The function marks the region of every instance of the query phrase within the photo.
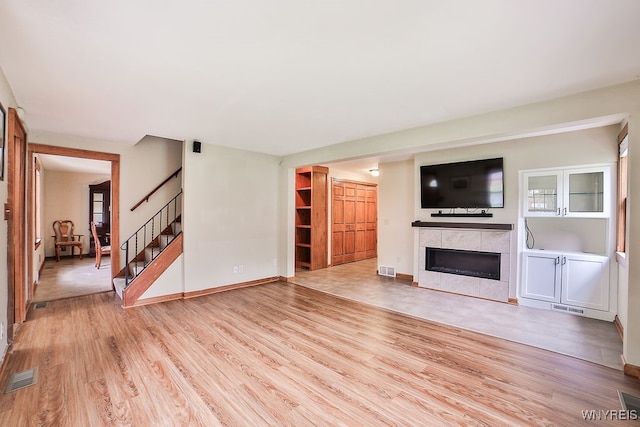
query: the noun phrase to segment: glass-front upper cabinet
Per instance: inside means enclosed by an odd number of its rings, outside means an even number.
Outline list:
[[[611,194],[611,167],[597,167],[544,171],[532,171],[523,173],[525,189],[523,212],[525,216],[584,217],[606,217],[610,216]]]
[[[524,208],[525,216],[560,216],[562,212],[562,171],[546,171],[544,172],[528,172],[524,174],[525,192]]]
[[[565,186],[565,215],[572,214],[603,214],[605,211],[605,190],[604,186],[605,182],[605,170],[600,170],[596,171],[590,170],[579,170],[575,171],[566,171],[565,178],[567,182]]]

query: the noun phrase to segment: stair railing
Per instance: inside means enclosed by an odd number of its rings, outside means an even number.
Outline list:
[[[145,254],[145,250],[148,246],[151,251],[151,261],[181,232],[175,234],[175,222],[181,217],[182,209],[182,190],[164,206],[122,244],[120,249],[125,251],[125,287],[129,285],[130,281],[152,261],[147,262]],[[129,268],[131,262],[136,262],[136,273],[132,278]],[[174,227],[172,236],[166,233],[170,226]],[[163,244],[161,236],[166,236],[167,242]],[[137,268],[139,262],[142,262],[142,267],[138,272]]]
[[[146,195],[129,210],[133,211],[143,203],[148,201],[151,196],[169,181],[173,178],[177,178],[178,174],[182,171],[182,167],[180,167],[173,173]]]

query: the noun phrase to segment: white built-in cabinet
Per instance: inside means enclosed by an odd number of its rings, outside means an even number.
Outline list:
[[[581,218],[598,218],[606,223],[606,235],[602,253],[591,253],[568,251],[561,247],[527,248],[528,236],[524,236],[521,252],[521,276],[519,300],[522,305],[558,310],[611,321],[615,315],[615,290],[610,285],[610,262],[613,250],[615,223],[612,217],[612,206],[615,195],[612,180],[613,164],[593,166],[521,171],[521,189],[522,217],[525,225],[527,218],[548,217],[541,221],[553,221],[554,230],[571,222],[571,230],[582,227],[580,221],[589,221]],[[588,227],[584,227],[584,232],[589,233]]]
[[[532,171],[524,173],[525,197],[523,197],[523,206],[524,216],[571,217],[609,217],[611,209],[611,197],[607,190],[611,184],[611,172],[609,167],[590,167],[588,168],[574,168],[559,170]]]
[[[607,311],[609,307],[609,257],[591,254],[566,252],[568,253],[543,250],[530,250],[523,253],[523,287],[521,296],[547,302],[558,303],[579,307]],[[580,310],[570,310],[566,310],[580,313]]]

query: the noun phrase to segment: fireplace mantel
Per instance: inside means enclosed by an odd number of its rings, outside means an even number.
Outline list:
[[[479,223],[457,222],[428,222],[417,220],[411,223],[411,227],[421,227],[444,228],[456,228],[473,229],[496,230],[513,230],[513,224],[489,223]]]

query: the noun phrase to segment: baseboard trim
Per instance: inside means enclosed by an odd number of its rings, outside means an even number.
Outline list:
[[[291,283],[295,281],[296,277],[294,276],[289,277],[279,276],[279,280],[284,282]]]
[[[275,276],[277,277],[272,277],[234,284],[218,287],[195,291],[189,292],[185,292],[182,298],[187,299],[207,295],[230,290],[259,285],[279,281],[281,277]]]
[[[404,280],[407,280],[413,282],[413,275],[412,275],[397,273],[396,276],[396,278]]]
[[[182,299],[183,297],[183,293],[175,293],[177,294],[172,294],[155,297],[147,298],[143,299],[139,299],[132,305],[126,307],[124,308],[136,307],[153,304]]]
[[[419,283],[417,282],[413,282],[410,284],[414,287],[419,287]]]
[[[508,303],[512,305],[517,305],[515,306],[519,305],[518,300],[517,298],[509,298],[508,301]]]
[[[633,365],[627,363],[625,357],[624,359],[624,355],[621,355],[621,359],[623,364],[623,370],[625,375],[633,376],[639,378],[640,380],[640,367]]]
[[[624,339],[624,328],[618,316],[616,314],[613,322],[621,339],[625,340]]]

